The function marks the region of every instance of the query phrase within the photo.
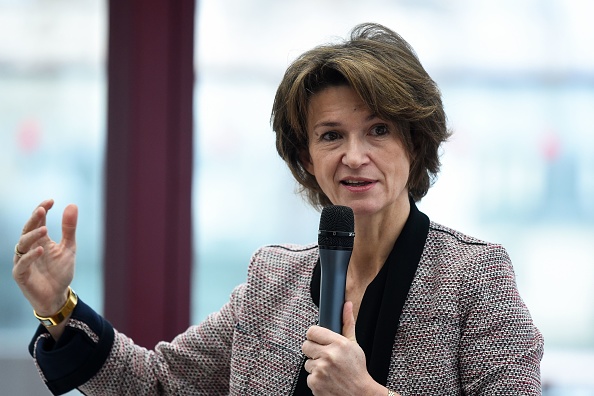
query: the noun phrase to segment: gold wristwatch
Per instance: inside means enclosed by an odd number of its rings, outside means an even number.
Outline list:
[[[66,302],[58,312],[52,316],[46,317],[39,316],[35,311],[33,311],[35,316],[46,328],[53,327],[59,324],[68,316],[72,313],[78,302],[78,298],[75,292],[68,286],[68,297]]]

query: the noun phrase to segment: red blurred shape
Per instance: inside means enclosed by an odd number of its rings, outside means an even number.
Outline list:
[[[17,143],[20,150],[24,152],[29,153],[33,152],[38,149],[41,143],[41,129],[40,125],[38,121],[34,119],[27,119],[22,122],[17,131]]]
[[[542,150],[542,154],[547,162],[553,162],[559,158],[561,154],[562,146],[561,140],[557,134],[552,132],[547,134],[543,137],[541,146]]]

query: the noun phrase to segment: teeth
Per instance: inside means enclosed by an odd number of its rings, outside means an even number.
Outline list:
[[[346,184],[356,186],[364,185],[368,183],[369,182],[359,181],[352,181],[348,180],[343,182]]]

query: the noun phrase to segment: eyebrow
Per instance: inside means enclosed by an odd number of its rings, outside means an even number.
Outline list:
[[[321,122],[314,125],[313,129],[317,129],[321,127],[336,127],[342,125],[338,122],[334,122],[329,121],[325,122]]]
[[[314,130],[319,128],[320,127],[337,127],[341,125],[341,123],[340,122],[330,121],[326,121],[315,124],[313,127]],[[382,119],[377,116],[377,115],[372,113],[364,120],[367,122],[372,120],[376,118]]]

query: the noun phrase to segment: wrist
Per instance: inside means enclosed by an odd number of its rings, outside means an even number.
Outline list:
[[[374,381],[368,385],[365,389],[366,389],[366,391],[360,394],[364,395],[375,396],[400,396],[399,394],[392,390]]]
[[[43,317],[51,316],[60,311],[63,307],[68,301],[70,292],[70,288],[67,286],[64,291],[60,293],[55,297],[44,297],[36,295],[27,297],[36,315]]]
[[[43,325],[48,328],[57,326],[69,318],[77,304],[78,298],[75,292],[68,286],[68,293],[66,301],[59,310],[54,313],[50,315],[41,315],[37,312],[35,310],[33,311],[35,316],[41,323]]]

